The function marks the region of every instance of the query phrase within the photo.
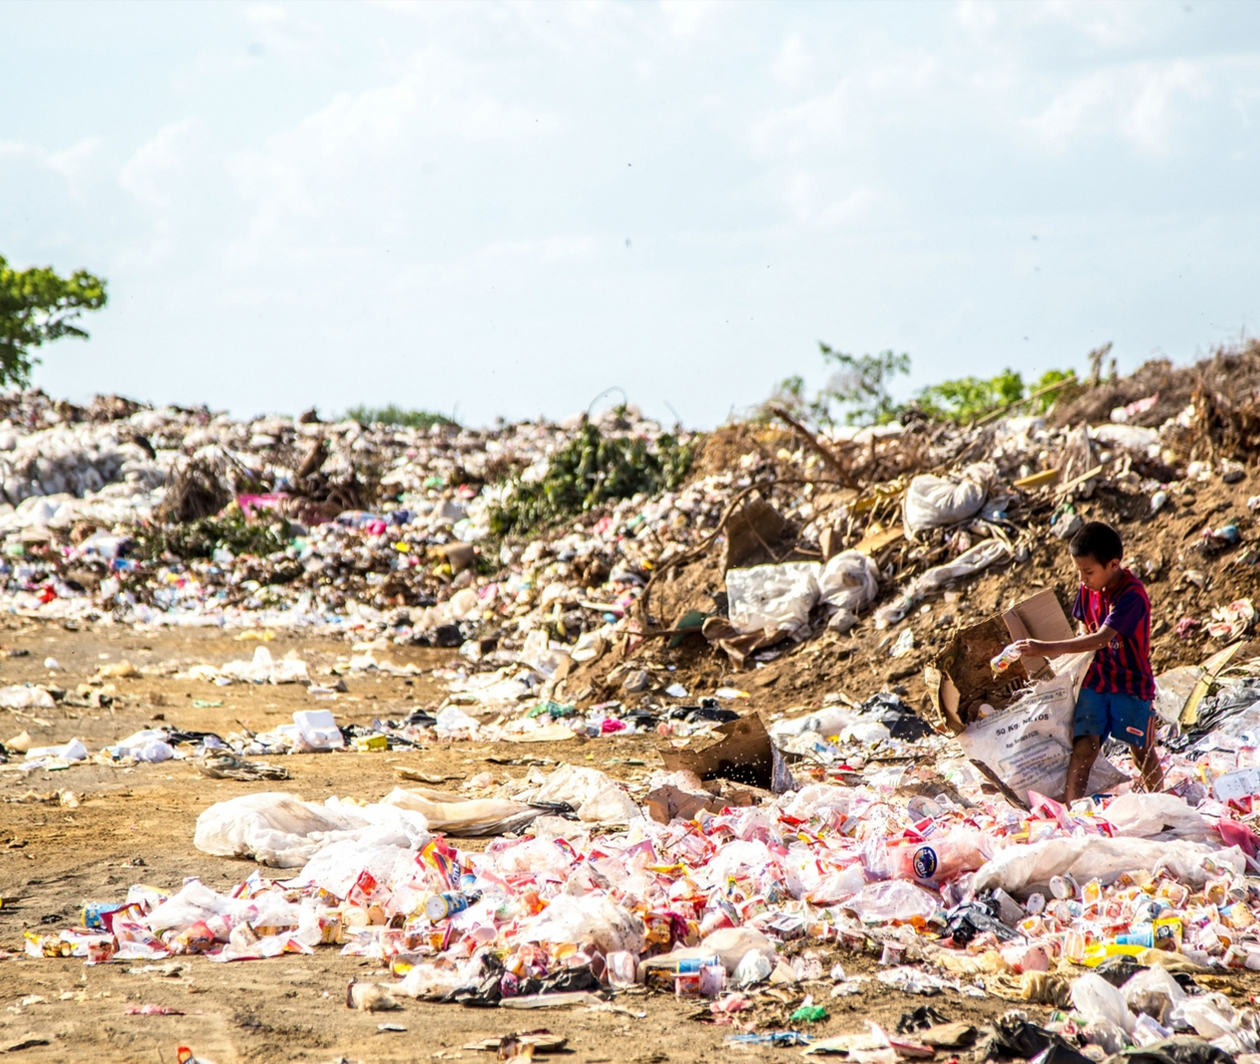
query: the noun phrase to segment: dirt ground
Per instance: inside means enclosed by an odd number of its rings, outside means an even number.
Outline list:
[[[314,800],[340,794],[375,800],[393,787],[398,765],[453,778],[447,787],[482,771],[523,775],[529,768],[489,763],[490,756],[525,756],[591,763],[622,777],[651,771],[659,738],[641,736],[523,747],[453,741],[413,752],[310,754],[283,758],[293,778],[284,783],[258,784],[204,779],[191,763],[178,761],[124,768],[88,763],[57,772],[0,773],[4,817],[0,832],[0,948],[10,952],[0,963],[0,1049],[26,1061],[173,1061],[179,1044],[214,1062],[475,1060],[494,1058],[460,1047],[474,1040],[542,1027],[568,1039],[568,1058],[588,1062],[716,1061],[733,1052],[722,1040],[741,1029],[783,1030],[789,1014],[811,991],[831,1015],[809,1033],[823,1035],[860,1030],[869,1017],[888,1024],[926,1000],[872,984],[878,992],[831,1000],[829,981],[786,988],[724,1025],[714,1023],[703,1002],[641,992],[618,995],[612,1012],[570,1008],[522,1013],[405,1001],[400,1013],[362,1013],[344,1006],[349,979],[388,978],[372,964],[323,946],[313,955],[222,965],[198,957],[86,967],[79,959],[33,960],[22,955],[23,930],[75,923],[83,903],[118,898],[136,881],[170,891],[191,875],[220,890],[239,883],[254,867],[252,862],[209,857],[193,849],[195,817],[211,803],[254,789],[280,788]],[[39,743],[81,738],[91,751],[157,719],[183,728],[231,730],[239,724],[265,730],[314,702],[302,686],[229,686],[146,675],[116,680],[117,698],[107,711],[60,706],[34,722],[29,714],[0,711],[4,739],[26,728]],[[56,682],[72,691],[106,662],[129,661],[142,670],[167,671],[171,666],[240,659],[256,646],[215,630],[139,632],[107,628],[72,630],[11,620],[0,632],[0,681],[50,681],[44,658],[57,658]],[[431,680],[357,675],[332,708],[348,724],[435,705],[438,696]],[[279,636],[270,647],[277,655],[297,648],[318,680],[349,648],[343,640]],[[948,993],[930,1002],[953,1019],[979,1019],[1003,1013],[1009,1003]],[[391,649],[388,658],[431,667],[448,660],[449,651]],[[875,971],[873,958],[838,953],[825,964],[839,960],[850,974]],[[145,1004],[180,1010],[184,1015],[127,1015]],[[56,794],[70,790],[78,807],[61,806]],[[193,700],[222,701],[221,708],[194,708]],[[404,1031],[379,1031],[381,1022],[397,1023]]]

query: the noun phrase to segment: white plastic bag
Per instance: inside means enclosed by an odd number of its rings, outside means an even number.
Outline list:
[[[1136,1018],[1129,1009],[1121,992],[1095,972],[1087,972],[1076,978],[1071,987],[1071,1000],[1074,1010],[1082,1015],[1088,1023],[1110,1023],[1118,1025],[1127,1033],[1132,1032]]]
[[[935,527],[957,523],[978,513],[983,505],[987,493],[983,484],[975,480],[947,478],[931,474],[920,474],[911,479],[904,501],[904,521],[910,532],[915,533]]]
[[[873,600],[878,590],[878,569],[870,558],[858,551],[846,550],[834,556],[822,566],[817,578],[819,597],[821,601],[840,610],[856,613]]]
[[[940,906],[940,901],[934,894],[910,882],[903,880],[889,880],[869,884],[843,903],[843,908],[851,911],[866,924],[882,924],[893,920],[908,921],[916,916],[926,919],[931,917]]]
[[[642,817],[642,811],[625,790],[608,776],[596,769],[564,764],[551,773],[537,791],[518,796],[524,801],[547,803],[567,803],[574,808],[579,819],[586,822],[614,825],[624,824]]]
[[[424,818],[417,813],[384,805],[346,806],[331,798],[323,807],[283,792],[257,792],[214,804],[198,816],[193,843],[200,851],[221,856],[252,856],[262,864],[280,867],[298,867],[329,843],[349,838],[414,848],[428,839]]]
[[[1069,876],[1082,883],[1095,878],[1108,885],[1122,873],[1137,868],[1149,869],[1154,876],[1165,870],[1194,889],[1202,888],[1208,874],[1204,869],[1204,859],[1210,857],[1217,866],[1224,865],[1240,876],[1245,866],[1245,858],[1237,846],[1226,849],[1185,840],[1162,841],[1120,837],[1084,836],[1067,838],[1054,838],[1031,844],[1017,844],[1006,847],[976,872],[972,884],[974,892],[1000,887],[1013,895],[1024,896],[1035,890],[1045,891],[1053,876]]]
[[[706,956],[716,956],[732,976],[743,959],[750,953],[757,953],[767,958],[772,966],[776,957],[775,944],[763,933],[749,926],[719,928],[704,938],[700,947]]]
[[[1011,548],[1000,539],[990,538],[976,544],[950,562],[930,568],[903,587],[895,599],[878,609],[875,614],[876,629],[882,629],[903,619],[920,599],[951,581],[977,573],[998,561],[1012,556]]]
[[[1168,1026],[1178,1030],[1191,1029],[1203,1038],[1212,1039],[1233,1034],[1237,1027],[1237,1013],[1227,999],[1221,993],[1210,993],[1195,997],[1185,997],[1173,1005],[1168,1015]]]
[[[1175,1005],[1186,998],[1186,993],[1166,969],[1157,964],[1140,971],[1127,980],[1121,988],[1125,1002],[1134,1012],[1149,1015],[1161,1024],[1165,1023],[1170,1012]]]
[[[1205,818],[1178,796],[1165,793],[1130,792],[1114,799],[1107,807],[1103,815],[1119,835],[1153,838],[1188,838],[1204,841],[1215,838],[1216,834]]]
[[[733,626],[742,634],[766,632],[786,634],[795,638],[807,632],[810,611],[819,599],[818,564],[809,561],[729,569],[726,573],[729,618]]]

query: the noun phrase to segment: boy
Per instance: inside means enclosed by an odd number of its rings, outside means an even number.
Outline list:
[[[1129,570],[1121,568],[1122,544],[1119,534],[1106,523],[1088,521],[1071,539],[1069,548],[1081,579],[1072,612],[1081,634],[1070,640],[1052,641],[1025,639],[1013,645],[1023,655],[1051,657],[1090,651],[1096,652],[1084,679],[1075,712],[1072,749],[1067,774],[1065,802],[1069,804],[1084,795],[1089,774],[1103,741],[1109,734],[1128,743],[1148,792],[1162,790],[1163,776],[1154,744],[1156,717],[1152,708],[1155,686],[1149,656],[1150,634],[1150,603],[1144,586]]]

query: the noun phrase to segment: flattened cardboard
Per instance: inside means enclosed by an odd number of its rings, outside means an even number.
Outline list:
[[[691,771],[703,781],[721,778],[780,793],[793,785],[779,752],[772,742],[759,715],[754,713],[721,725],[715,729],[723,738],[701,750],[661,750],[661,757],[665,768],[670,771]]]

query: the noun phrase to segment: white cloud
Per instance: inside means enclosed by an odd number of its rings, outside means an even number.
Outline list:
[[[365,172],[379,175],[377,183],[398,181],[407,170],[419,171],[421,161],[459,150],[470,144],[501,142],[552,134],[560,127],[560,118],[553,112],[496,94],[480,71],[432,48],[414,54],[394,82],[359,91],[344,92],[294,125],[270,135],[261,146],[240,151],[228,162],[229,172],[252,212],[247,239],[233,253],[247,258],[268,253],[265,247],[289,221],[343,215],[347,204],[363,197]]]
[[[1135,89],[1134,96],[1120,124],[1120,132],[1138,147],[1150,154],[1166,154],[1170,151],[1173,132],[1180,119],[1179,104],[1181,98],[1202,98],[1208,91],[1202,72],[1191,62],[1177,61],[1161,68],[1144,73]]]
[[[716,9],[717,4],[708,0],[660,0],[660,10],[664,17],[667,29],[670,35],[676,38],[686,40],[694,37],[703,24]]]
[[[276,3],[255,3],[247,6],[244,11],[245,20],[251,25],[261,27],[271,27],[279,25],[287,21],[288,17],[288,10],[283,6]]]
[[[30,162],[41,168],[51,171],[63,179],[71,196],[77,199],[82,199],[86,187],[96,175],[102,146],[101,138],[94,136],[87,136],[62,149],[48,149],[39,145],[18,141],[0,141],[0,157],[9,157]]]
[[[792,33],[783,40],[770,68],[772,76],[780,83],[792,87],[800,86],[808,78],[813,66],[813,57],[799,33]]]
[[[168,208],[178,196],[182,180],[186,178],[194,167],[194,143],[200,127],[193,118],[185,118],[163,127],[131,155],[119,170],[118,180],[122,187],[134,197],[142,207],[160,209]]]
[[[1120,136],[1146,155],[1163,155],[1172,151],[1176,132],[1188,117],[1185,103],[1206,97],[1210,91],[1204,69],[1200,65],[1183,59],[1164,63],[1136,63],[1099,70],[1069,81],[1041,111],[1021,123],[1044,147],[1060,153],[1079,145],[1082,140],[1099,136]]]

